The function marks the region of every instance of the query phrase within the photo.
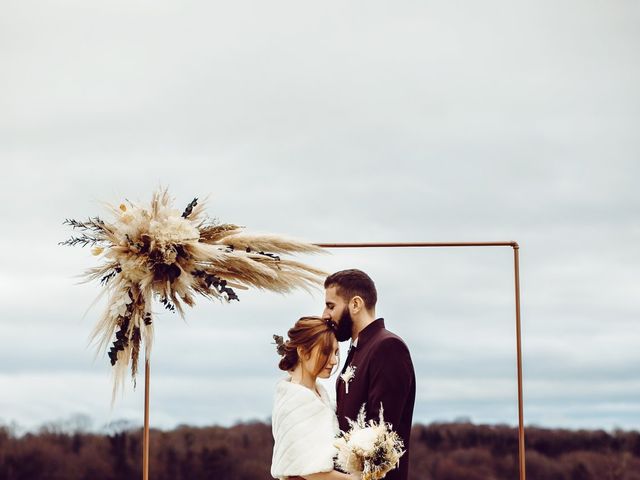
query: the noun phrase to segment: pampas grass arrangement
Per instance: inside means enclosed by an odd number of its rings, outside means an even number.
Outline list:
[[[385,477],[388,472],[398,467],[401,458],[405,453],[403,441],[395,431],[390,423],[385,423],[383,405],[380,406],[378,422],[372,420],[366,421],[365,403],[363,404],[355,421],[348,419],[350,427],[349,432],[340,432],[335,444],[338,452],[335,461],[336,465],[342,470],[348,473],[358,473],[362,480],[379,480]]]
[[[193,306],[197,295],[226,302],[240,299],[235,291],[252,287],[283,293],[299,288],[309,289],[320,285],[326,273],[303,263],[280,256],[295,253],[317,253],[323,250],[315,245],[275,235],[254,235],[243,232],[243,227],[232,224],[222,224],[205,216],[204,203],[195,198],[182,212],[174,209],[167,188],[154,193],[149,207],[128,201],[118,206],[106,205],[112,217],[107,221],[95,216],[83,221],[68,219],[63,223],[82,233],[59,243],[72,246],[91,246],[93,254],[102,258],[102,264],[86,271],[83,276],[85,281],[99,281],[108,297],[107,305],[91,335],[91,340],[97,342],[99,352],[104,352],[112,341],[108,354],[114,370],[113,399],[124,380],[129,362],[135,387],[141,344],[145,344],[145,357],[149,360],[153,337],[152,302],[155,297],[167,310],[176,311],[184,318],[184,305]]]

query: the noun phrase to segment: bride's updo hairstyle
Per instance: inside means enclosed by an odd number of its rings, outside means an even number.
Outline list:
[[[317,347],[315,374],[320,373],[328,361],[330,356],[333,352],[336,324],[331,320],[327,320],[314,316],[306,316],[299,319],[292,328],[287,331],[288,340],[283,342],[278,343],[278,352],[282,357],[278,365],[281,370],[290,371],[296,367],[300,360],[298,353],[298,347],[305,355],[310,355],[315,348]]]

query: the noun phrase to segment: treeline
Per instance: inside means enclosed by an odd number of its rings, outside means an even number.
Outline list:
[[[141,476],[142,443],[140,428],[102,434],[68,430],[49,425],[34,433],[18,436],[8,427],[0,427],[0,480],[138,480]],[[270,479],[269,470],[273,443],[270,425],[258,422],[237,425],[229,428],[181,426],[171,431],[150,430],[150,477],[154,480],[198,480],[202,479],[245,480]],[[467,480],[518,479],[517,429],[505,426],[474,425],[470,423],[440,423],[426,426],[415,425],[412,432],[411,480]],[[640,432],[573,431],[530,427],[526,429],[527,480],[640,480]]]
[[[518,429],[510,427],[463,424],[432,424],[428,426],[414,426],[412,433],[411,462],[411,480],[469,480],[518,479]],[[526,476],[528,480],[640,480],[640,433],[619,431],[612,433],[601,431],[546,429],[530,427],[525,429],[526,461]]]

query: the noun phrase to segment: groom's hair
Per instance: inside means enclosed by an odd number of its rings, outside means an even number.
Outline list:
[[[377,293],[375,285],[372,279],[363,271],[356,269],[349,269],[336,272],[326,278],[324,285],[325,289],[335,285],[337,294],[348,303],[353,297],[357,296],[361,297],[367,310],[371,311],[375,307],[377,300]]]

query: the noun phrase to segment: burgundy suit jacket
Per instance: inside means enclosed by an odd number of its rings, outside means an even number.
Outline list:
[[[385,421],[391,423],[393,428],[403,440],[406,452],[401,458],[399,467],[386,474],[385,480],[407,480],[411,429],[416,390],[415,373],[408,347],[401,338],[385,329],[384,320],[380,317],[360,332],[357,342],[357,347],[352,347],[341,373],[350,365],[355,367],[355,374],[349,384],[347,394],[345,383],[339,375],[336,382],[337,414],[341,431],[349,430],[347,418],[355,420],[362,405],[366,404],[367,420],[372,419],[378,421],[380,406],[382,402]]]

